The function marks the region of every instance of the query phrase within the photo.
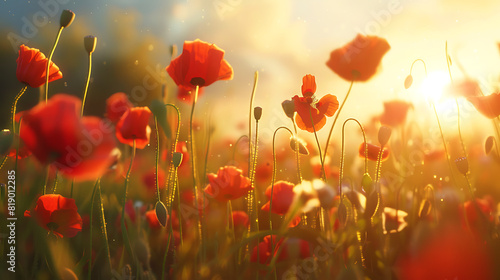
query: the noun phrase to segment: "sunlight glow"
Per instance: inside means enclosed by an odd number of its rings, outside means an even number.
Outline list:
[[[436,71],[430,72],[428,76],[424,80],[421,85],[420,90],[428,100],[434,102],[438,101],[443,93],[444,87],[448,84],[450,80],[447,72],[439,70],[441,71]]]

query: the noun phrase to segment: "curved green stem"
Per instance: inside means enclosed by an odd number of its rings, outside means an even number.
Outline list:
[[[15,118],[17,106],[17,104],[19,100],[26,91],[27,89],[27,85],[25,85],[16,96],[14,100],[14,102],[11,109],[12,117],[12,134],[15,138],[16,128],[16,122]]]
[[[368,148],[365,131],[364,130],[361,124],[357,119],[353,118],[349,118],[344,121],[342,128],[342,134],[341,157],[339,175],[339,194],[342,200],[342,185],[343,177],[345,146],[345,127],[348,121],[355,121],[359,126],[362,132],[364,140],[365,148],[365,175],[367,172],[367,163],[368,159],[367,152]]]
[[[47,103],[48,98],[48,94],[49,78],[50,74],[49,69],[50,71],[50,66],[53,54],[57,45],[61,34],[64,28],[65,27],[61,26],[58,31],[54,44],[47,61],[46,72],[45,71],[46,76],[45,91],[45,102]]]
[[[81,116],[83,116],[85,104],[89,84],[91,75],[92,63],[92,53],[89,53],[88,60],[88,73],[85,87],[84,92],[82,103],[81,112]]]
[[[415,59],[417,60],[414,60],[411,66],[410,71],[410,75],[412,74],[412,70],[414,65],[417,61],[419,61],[423,63],[424,69],[426,75],[427,77],[427,70],[426,65],[424,60],[420,59]]]
[[[300,157],[298,137],[298,131],[295,122],[293,118],[290,118],[292,122],[294,128],[295,134],[295,151],[297,166],[297,172],[298,180],[299,184],[302,183],[302,177],[300,165]],[[293,138],[293,135],[292,136]]]
[[[104,209],[102,203],[102,196],[101,191],[100,178],[98,179],[97,192],[98,202],[99,206],[100,220],[101,230],[102,236],[104,240],[104,244],[106,256],[107,264],[110,272],[112,271],[111,264],[110,252],[109,247],[107,232],[106,222],[104,213]]]
[[[329,144],[333,130],[340,114],[349,96],[353,86],[354,82],[354,80],[352,80],[346,95],[343,101],[338,110],[331,127],[327,138],[326,145],[324,151],[324,155],[323,162],[326,158],[327,153],[329,145]]]

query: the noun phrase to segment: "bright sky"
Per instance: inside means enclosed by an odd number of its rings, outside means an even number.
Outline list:
[[[451,72],[456,80],[464,75],[459,65],[472,77],[479,80],[485,94],[489,94],[499,85],[500,67],[500,55],[497,43],[500,39],[500,18],[498,14],[500,3],[494,0],[470,1],[462,0],[397,0],[383,1],[361,0],[353,1],[301,0],[233,0],[135,1],[131,0],[79,1],[53,0],[59,10],[72,8],[77,14],[77,19],[86,23],[85,30],[91,30],[105,45],[101,49],[111,54],[113,49],[109,33],[121,27],[124,33],[130,34],[129,39],[155,36],[167,44],[176,44],[181,48],[183,41],[199,38],[216,44],[226,51],[226,58],[234,68],[235,76],[233,81],[216,83],[208,89],[200,103],[210,103],[214,116],[237,123],[242,111],[246,112],[255,69],[261,72],[255,105],[264,107],[262,127],[272,129],[283,123],[280,102],[300,93],[301,79],[304,74],[315,74],[318,86],[317,95],[334,94],[342,101],[350,83],[340,79],[324,65],[332,50],[343,45],[360,33],[385,37],[392,48],[383,59],[380,73],[367,83],[355,84],[342,118],[353,117],[366,121],[373,115],[382,112],[383,101],[398,98],[420,102],[423,109],[429,109],[424,99],[420,97],[416,86],[407,91],[402,85],[413,60],[420,58],[426,61],[428,71],[447,71],[444,46],[446,40],[453,63]],[[39,3],[52,2],[48,0],[34,1],[3,0],[0,4],[0,12],[3,19],[15,24],[18,32],[24,23],[22,17],[32,20],[32,14],[43,10]],[[417,64],[414,69],[415,86],[420,84],[424,78],[422,66]],[[124,49],[132,42],[116,42]],[[239,106],[226,106],[230,104],[243,104],[244,110]],[[157,61],[163,68],[168,61]],[[49,19],[58,22],[58,15]],[[46,24],[39,28],[48,28]]]

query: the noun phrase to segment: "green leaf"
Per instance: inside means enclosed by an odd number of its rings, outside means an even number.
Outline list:
[[[162,129],[165,135],[170,140],[172,136],[170,126],[168,122],[167,121],[167,117],[166,112],[167,112],[165,104],[162,101],[154,99],[149,107],[152,113],[153,113]]]

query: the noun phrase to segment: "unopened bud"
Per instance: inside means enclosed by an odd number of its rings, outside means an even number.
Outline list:
[[[490,136],[486,139],[485,144],[485,153],[488,155],[491,151],[494,146],[495,142],[495,138],[492,136]]]
[[[165,206],[161,201],[157,201],[156,205],[155,206],[155,210],[156,216],[160,224],[164,227],[166,226],[168,218],[168,215],[167,210]]]
[[[465,157],[460,157],[455,160],[455,163],[460,173],[461,173],[464,175],[466,175],[468,173],[469,169],[468,159]]]
[[[404,83],[405,89],[407,89],[411,86],[413,82],[413,78],[411,74],[407,76]]]
[[[65,9],[67,10],[63,10],[60,17],[60,26],[65,28],[70,26],[73,21],[75,17],[75,13],[70,10]]]
[[[385,146],[388,142],[392,131],[390,127],[385,126],[381,126],[378,133],[378,140],[381,145],[381,146]]]
[[[175,168],[177,168],[181,165],[183,157],[183,154],[180,152],[175,152],[174,151],[172,160]]]
[[[304,141],[300,139],[295,137],[291,137],[290,140],[290,146],[293,151],[297,151],[296,148],[298,148],[298,152],[301,154],[305,155],[309,155],[309,152]]]
[[[86,50],[89,54],[93,53],[95,50],[97,41],[97,37],[91,35],[87,35],[89,36],[84,37],[84,46]]]
[[[255,107],[254,110],[254,116],[255,120],[259,121],[261,119],[262,113],[262,108],[260,107]]]
[[[294,101],[290,100],[286,100],[281,103],[281,104],[284,111],[287,116],[287,117],[292,119],[294,115],[295,111],[295,106]]]

